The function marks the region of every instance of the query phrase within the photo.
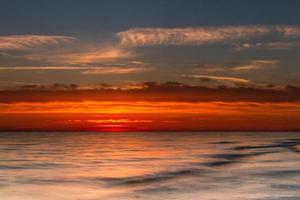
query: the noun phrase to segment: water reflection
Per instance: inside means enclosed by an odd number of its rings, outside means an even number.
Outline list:
[[[300,138],[300,133],[61,133],[57,132],[39,133],[10,133],[0,133],[0,194],[1,200],[72,200],[76,199],[87,200],[105,199],[109,200],[122,199],[181,199],[179,200],[194,199],[237,200],[260,199],[266,200],[273,199],[283,200],[300,198],[300,156],[299,152]]]

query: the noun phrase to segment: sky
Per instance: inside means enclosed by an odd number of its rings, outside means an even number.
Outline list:
[[[0,130],[97,130],[101,131],[216,130],[300,130],[300,87],[300,57],[300,2],[296,0],[283,1],[200,0],[155,0],[151,1],[141,0],[122,1],[118,0],[79,1],[63,0],[42,1],[34,0],[20,1],[14,0],[0,0],[0,112]]]

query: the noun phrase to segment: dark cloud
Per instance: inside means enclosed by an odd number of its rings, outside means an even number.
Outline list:
[[[138,88],[136,83],[134,87],[126,86],[122,88],[115,87],[105,84],[103,84],[96,88],[86,89],[81,89],[77,84],[69,84],[37,85],[31,84],[22,86],[12,90],[4,90],[0,91],[0,103],[25,102],[37,102],[60,101],[74,101],[93,100],[97,101],[118,100],[153,101],[169,101],[198,102],[210,102],[214,101],[231,102],[238,102],[242,101],[249,102],[300,102],[300,87],[289,85],[284,88],[279,89],[276,87],[257,88],[253,87],[231,87],[221,86],[213,88],[188,85],[176,82],[157,83],[155,82],[145,82],[139,84]]]

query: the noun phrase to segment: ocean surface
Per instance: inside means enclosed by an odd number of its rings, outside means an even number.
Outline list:
[[[136,200],[296,200],[300,200],[300,133],[277,132],[273,133],[250,132],[236,133],[204,133],[200,132],[160,133],[84,133],[72,132],[68,133],[56,132],[1,132],[0,137],[0,200],[7,200]]]

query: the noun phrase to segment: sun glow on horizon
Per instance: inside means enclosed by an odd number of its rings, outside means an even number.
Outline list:
[[[298,128],[297,122],[300,117],[300,103],[296,102],[283,103],[271,102],[260,103],[258,102],[162,102],[140,101],[127,101],[100,101],[54,102],[31,102],[1,103],[0,125],[0,129],[4,130],[16,127],[31,130],[79,130],[102,131],[143,131],[166,130],[224,130],[231,129],[236,130],[253,129],[257,130],[266,129],[275,129]],[[22,116],[23,120],[19,121],[13,120]]]

